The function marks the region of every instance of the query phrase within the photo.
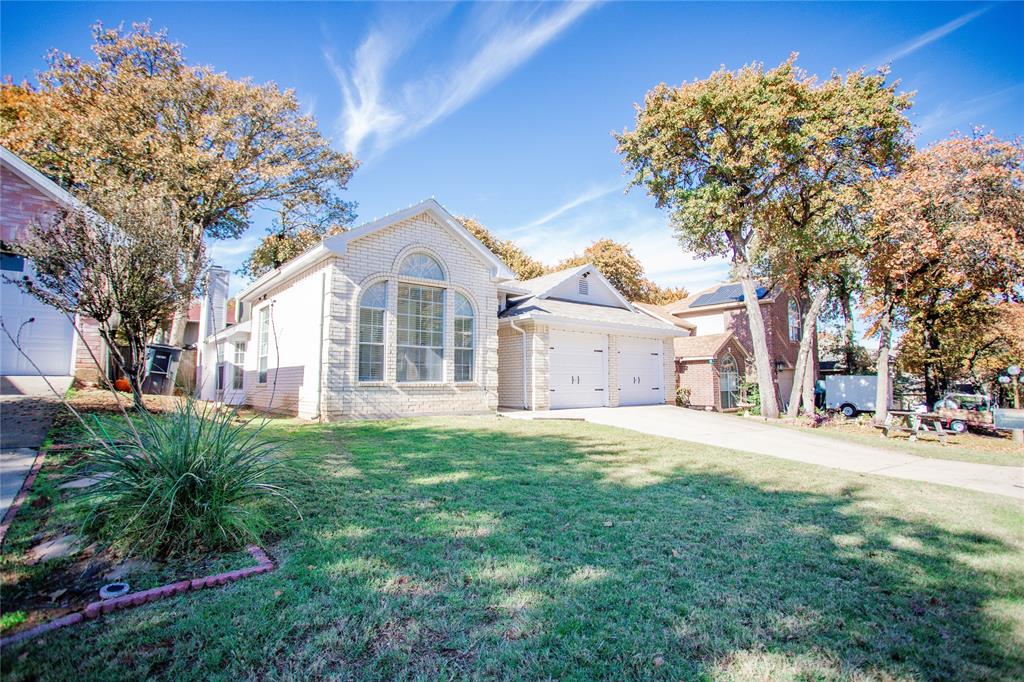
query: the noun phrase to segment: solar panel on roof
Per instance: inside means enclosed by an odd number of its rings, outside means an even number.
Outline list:
[[[701,295],[690,305],[690,309],[694,308],[726,303],[731,303],[743,301],[742,285],[737,283],[720,286],[716,290]],[[767,294],[767,289],[763,287],[758,287],[756,291],[758,299],[762,298]]]

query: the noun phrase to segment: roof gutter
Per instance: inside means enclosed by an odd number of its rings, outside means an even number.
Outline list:
[[[547,324],[554,323],[566,326],[587,329],[606,331],[630,332],[634,334],[644,334],[667,337],[685,337],[689,336],[687,331],[676,326],[665,323],[665,327],[661,329],[654,327],[606,322],[599,322],[583,320],[576,318],[562,317],[546,314],[527,313],[527,314],[503,318],[498,322],[507,321],[512,325],[514,320],[519,321],[532,320]]]

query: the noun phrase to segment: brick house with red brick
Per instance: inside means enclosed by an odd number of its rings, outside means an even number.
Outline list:
[[[676,339],[676,358],[678,385],[691,391],[690,405],[723,410],[735,408],[732,367],[734,363],[739,377],[749,375],[754,381],[753,348],[741,285],[735,281],[712,286],[671,304],[657,307],[660,316],[678,321],[693,329],[692,336]],[[780,288],[759,287],[757,291],[765,326],[768,348],[780,404],[787,402],[793,385],[795,365],[800,343],[801,319],[799,303],[792,294]],[[816,343],[813,349],[816,377],[818,371]]]
[[[107,356],[95,320],[76,320],[81,337],[63,313],[41,303],[21,290],[13,281],[32,276],[32,263],[18,254],[17,244],[24,239],[33,224],[45,224],[60,207],[74,205],[76,201],[70,194],[6,148],[0,147],[0,281],[0,319],[11,335],[19,338],[19,343],[31,359],[26,359],[6,334],[0,332],[0,376],[33,375],[73,375],[83,380],[96,381],[99,372],[96,362],[106,366]]]

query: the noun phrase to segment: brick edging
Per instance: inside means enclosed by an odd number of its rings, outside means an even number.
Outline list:
[[[251,576],[268,572],[274,569],[274,565],[263,549],[256,545],[249,545],[246,549],[258,563],[254,566],[193,579],[180,581],[110,599],[90,603],[81,611],[75,612],[28,629],[5,638],[0,638],[0,648],[31,639],[57,629],[72,625],[116,611],[132,608],[191,591],[228,584]]]
[[[14,519],[25,500],[40,470],[43,463],[45,451],[50,448],[42,448],[37,451],[33,464],[21,487],[4,516],[2,523],[0,523],[0,547],[2,547],[4,541],[7,533]]]

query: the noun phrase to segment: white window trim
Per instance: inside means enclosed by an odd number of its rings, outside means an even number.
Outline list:
[[[392,280],[387,278],[376,278],[369,281],[359,290],[359,294],[356,300],[355,365],[354,373],[357,385],[369,387],[375,386],[380,387],[391,385],[388,380],[389,364],[389,342],[391,338],[389,331],[389,321],[393,318],[391,309],[392,289],[395,289],[396,310],[397,314],[397,287],[392,284]],[[360,378],[360,355],[362,343],[359,336],[359,322],[363,296],[371,288],[381,283],[385,284],[385,304],[383,310],[382,358],[381,379],[364,380]]]
[[[395,328],[394,349],[395,385],[410,386],[437,385],[450,385],[447,378],[450,344],[447,323],[451,287],[447,286],[447,280],[424,280],[417,278],[402,276],[397,279],[395,301]],[[399,380],[398,375],[398,326],[399,322],[398,305],[401,284],[442,290],[441,305],[441,379],[417,380]],[[409,348],[438,348],[431,346],[403,346]]]
[[[268,383],[269,374],[270,322],[270,303],[257,310],[257,364],[257,383],[263,385]],[[266,368],[261,368],[262,361],[266,361]],[[266,316],[266,328],[264,328],[264,313]],[[266,347],[264,350],[264,343]]]
[[[460,380],[454,378],[455,362],[455,350],[466,350],[468,349],[455,346],[455,332],[454,325],[456,317],[466,317],[455,314],[455,307],[453,301],[452,308],[453,312],[452,321],[453,326],[452,335],[452,351],[453,383],[459,385],[468,385],[477,384],[478,368],[478,322],[479,314],[473,297],[463,291],[452,290],[451,296],[460,295],[466,299],[472,311],[472,319],[471,346],[470,348],[472,361],[471,374],[470,379]]]

